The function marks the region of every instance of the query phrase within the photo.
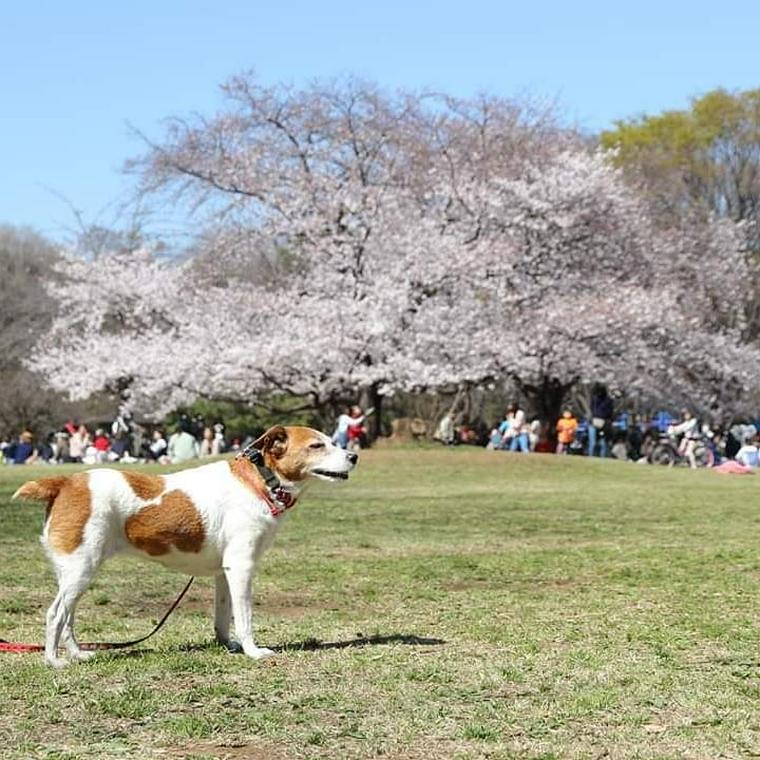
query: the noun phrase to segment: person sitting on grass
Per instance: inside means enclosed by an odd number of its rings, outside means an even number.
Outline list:
[[[446,445],[453,445],[455,442],[455,430],[453,417],[450,412],[446,412],[440,421],[432,438]]]
[[[199,456],[203,458],[214,456],[218,456],[221,452],[220,442],[220,438],[216,436],[213,428],[207,426],[204,428],[203,435],[200,445]]]
[[[161,458],[162,463],[179,464],[199,457],[199,447],[195,437],[188,432],[186,423],[183,422],[169,439],[167,449],[167,455]]]
[[[511,407],[509,407],[506,412],[504,418],[499,425],[496,432],[497,432],[500,438],[498,444],[498,448],[505,450],[508,450],[511,442],[512,434],[510,417]],[[493,439],[496,442],[495,436]]]
[[[10,460],[11,463],[16,465],[33,464],[38,460],[38,452],[33,443],[33,435],[31,431],[25,430],[20,434],[18,442],[12,447],[13,449]]]
[[[152,440],[148,447],[148,458],[154,461],[158,461],[165,455],[167,447],[167,443],[161,430],[157,428],[152,433]]]
[[[511,403],[507,409],[506,418],[504,424],[506,429],[503,435],[505,448],[506,441],[509,440],[509,450],[515,452],[519,450],[525,453],[530,453],[530,447],[529,437],[530,427],[526,423],[525,412],[515,403]]]
[[[108,454],[111,448],[111,441],[104,429],[96,429],[93,445],[97,453],[96,458],[98,462],[104,462],[108,460]]]
[[[70,434],[69,443],[69,453],[67,461],[75,463],[81,463],[86,454],[88,448],[91,444],[90,434],[87,428],[84,424],[80,424],[74,433]]]
[[[753,474],[760,464],[760,450],[758,447],[757,437],[746,440],[733,459],[728,459],[714,468],[714,471],[723,474]]]
[[[491,429],[489,435],[489,439],[487,443],[486,448],[490,450],[497,450],[502,448],[502,436],[500,432],[498,426]]]
[[[760,450],[758,447],[758,441],[756,437],[746,441],[739,450],[735,456],[735,460],[747,467],[756,468],[760,465]]]

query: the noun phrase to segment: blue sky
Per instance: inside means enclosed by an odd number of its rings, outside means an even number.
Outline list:
[[[334,0],[303,2],[136,0],[126,3],[40,0],[31,4],[15,0],[0,10],[0,222],[32,226],[53,238],[64,238],[74,219],[62,196],[82,212],[88,222],[112,224],[132,185],[120,172],[124,160],[141,152],[141,145],[127,127],[128,121],[152,138],[160,136],[162,118],[194,112],[211,113],[222,105],[218,85],[234,73],[253,68],[264,83],[292,83],[353,73],[391,89],[432,87],[465,96],[483,90],[510,97],[527,94],[558,101],[567,122],[597,132],[619,118],[686,106],[690,97],[718,86],[739,90],[760,86],[757,32],[760,27],[760,2],[644,1],[622,4],[582,0],[430,2],[345,2]]]

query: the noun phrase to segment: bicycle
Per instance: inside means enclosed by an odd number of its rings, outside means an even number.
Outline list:
[[[680,464],[685,463],[691,466],[692,460],[687,453],[681,453],[677,437],[671,431],[660,435],[659,439],[652,449],[649,456],[651,463],[671,467]],[[695,467],[712,467],[715,460],[713,451],[707,444],[705,436],[701,434],[699,438],[693,439],[693,445],[692,454]]]

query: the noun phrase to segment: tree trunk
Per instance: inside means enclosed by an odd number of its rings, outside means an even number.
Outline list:
[[[361,388],[359,404],[364,412],[371,408],[375,409],[373,414],[367,418],[366,422],[367,434],[370,441],[374,441],[382,432],[381,422],[382,406],[382,396],[378,391],[378,385],[372,385]]]
[[[518,384],[526,399],[528,418],[537,417],[545,427],[549,440],[556,444],[556,423],[561,415],[563,403],[574,383],[563,384],[559,381],[553,378],[544,377],[540,385]]]

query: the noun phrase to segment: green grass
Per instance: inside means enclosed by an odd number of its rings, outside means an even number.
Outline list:
[[[0,655],[0,743],[3,758],[372,758],[736,758],[760,756],[760,479],[570,458],[513,455],[475,450],[402,450],[366,451],[352,481],[336,486],[320,484],[299,504],[264,561],[255,586],[257,642],[280,650],[276,658],[259,664],[221,650],[212,643],[212,582],[201,578],[158,637],[135,651],[99,655],[94,661],[58,672],[43,666],[41,655]],[[38,540],[43,508],[8,501],[18,483],[43,469],[0,469],[0,638],[41,641],[44,613],[55,589]],[[107,563],[79,607],[78,628],[81,640],[130,638],[148,630],[183,586],[183,578],[146,563],[117,558]]]

